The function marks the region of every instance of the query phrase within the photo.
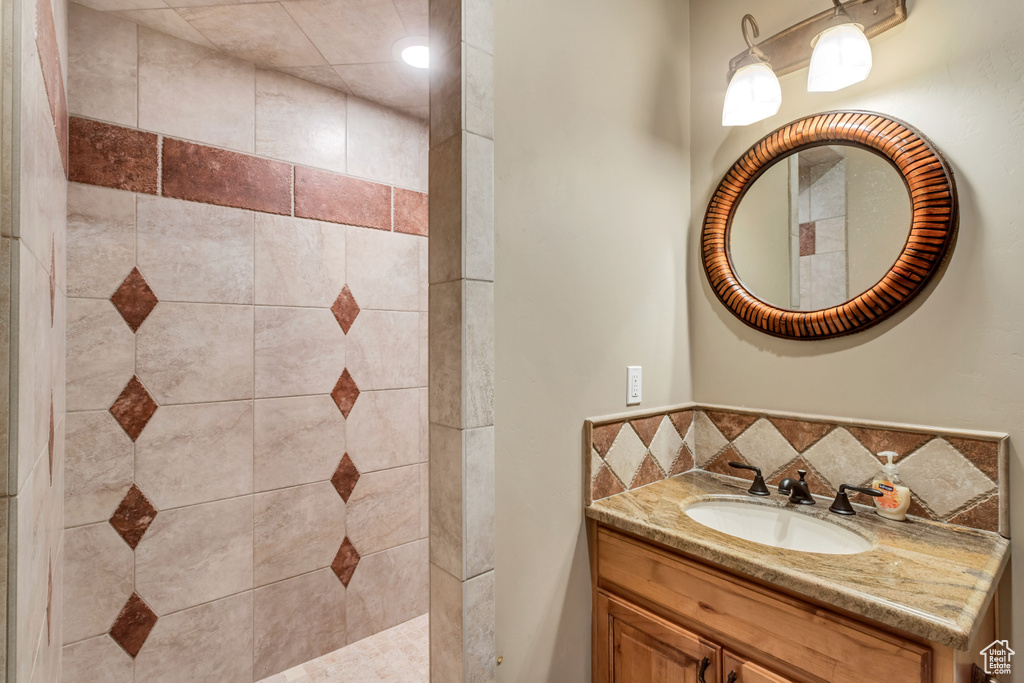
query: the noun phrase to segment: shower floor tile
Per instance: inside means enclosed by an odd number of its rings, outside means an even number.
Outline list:
[[[265,679],[259,683],[358,683],[382,681],[397,683],[429,683],[429,615],[425,614],[325,655]]]

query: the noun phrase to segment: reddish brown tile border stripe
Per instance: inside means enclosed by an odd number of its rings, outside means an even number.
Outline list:
[[[398,188],[394,188],[394,230],[398,232],[426,236],[428,232],[428,198],[426,194]]]
[[[55,133],[60,151],[63,168],[66,178],[69,172],[68,114],[63,75],[53,13],[49,0],[37,0],[36,25],[36,44]]]
[[[69,121],[70,179],[75,182],[268,213],[423,236],[428,235],[428,195],[327,171],[299,166],[262,157],[165,137],[161,149],[160,136],[135,129],[72,116]],[[158,169],[162,160],[162,192],[158,185]]]
[[[217,205],[254,210],[274,214],[291,215],[291,168],[289,164],[172,139],[164,139],[162,165],[163,196]]]
[[[295,216],[362,227],[391,230],[391,187],[306,167],[295,166]]]
[[[69,177],[71,181],[130,191],[151,194],[157,194],[158,148],[158,135],[80,118],[72,117],[69,124],[70,136],[70,164]]]

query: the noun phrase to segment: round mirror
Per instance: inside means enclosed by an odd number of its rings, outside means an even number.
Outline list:
[[[883,157],[860,147],[833,144],[804,149],[779,158],[751,184],[738,206],[731,227],[729,243],[730,256],[737,278],[755,297],[780,308],[801,311],[814,311],[840,305],[878,284],[901,254],[910,230],[911,204],[907,188],[897,170]]]
[[[878,113],[858,111],[832,111],[796,120],[762,138],[734,163],[717,187],[709,203],[701,234],[702,262],[712,291],[733,314],[750,326],[773,336],[805,340],[823,339],[859,332],[889,317],[913,299],[937,273],[954,244],[958,223],[957,195],[952,175],[941,155],[925,137],[905,123]]]

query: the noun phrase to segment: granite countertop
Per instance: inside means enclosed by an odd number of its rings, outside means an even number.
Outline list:
[[[894,523],[873,513],[872,508],[857,505],[857,516],[845,517],[827,512],[831,501],[817,496],[817,506],[791,506],[784,496],[756,497],[745,493],[750,482],[696,470],[646,486],[596,501],[586,509],[586,515],[606,525],[681,551],[689,555],[813,600],[956,649],[966,649],[975,626],[993,593],[1009,555],[1009,542],[998,534],[914,518]],[[798,507],[803,512],[854,531],[872,542],[872,549],[852,555],[831,555],[784,550],[736,538],[697,523],[682,511],[687,505],[708,500],[738,500],[757,505]]]

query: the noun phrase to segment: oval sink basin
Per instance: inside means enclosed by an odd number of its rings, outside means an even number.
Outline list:
[[[871,543],[857,534],[839,526],[793,510],[756,505],[739,502],[709,501],[688,506],[684,511],[691,518],[701,524],[726,534],[746,540],[783,549],[801,552],[829,554],[855,554],[871,549]]]

